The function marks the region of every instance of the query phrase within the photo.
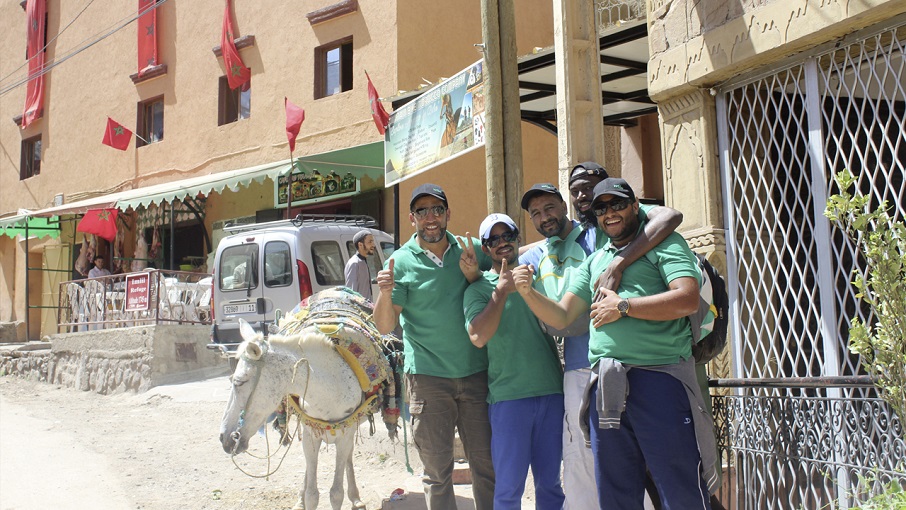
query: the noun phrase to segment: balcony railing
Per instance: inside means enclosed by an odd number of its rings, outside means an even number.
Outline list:
[[[787,379],[717,379],[710,382],[719,456],[722,466],[723,482],[719,496],[727,509],[796,509],[851,508],[875,494],[891,480],[906,484],[906,452],[902,424],[890,407],[876,395],[871,379],[867,376]],[[722,396],[713,393],[730,391]]]
[[[646,20],[647,16],[646,7],[646,2],[643,0],[595,0],[595,8],[599,34],[620,26],[620,24],[631,21]]]
[[[207,274],[179,271],[147,270],[137,273],[122,274],[64,282],[60,284],[58,311],[58,332],[72,332],[166,323],[189,324],[211,324],[212,277]]]

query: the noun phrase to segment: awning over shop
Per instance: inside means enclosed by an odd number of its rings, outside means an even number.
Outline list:
[[[70,214],[84,214],[90,209],[115,208],[123,211],[187,198],[193,198],[199,195],[206,196],[213,191],[220,193],[226,188],[247,187],[253,182],[262,182],[266,179],[276,180],[278,176],[288,174],[291,167],[289,159],[257,166],[201,176],[119,192],[30,212],[30,216],[46,218]],[[360,178],[366,176],[376,180],[383,177],[383,141],[323,153],[296,158],[296,167],[306,171],[317,170],[323,174],[332,171],[340,175],[348,173]]]
[[[357,178],[367,177],[374,180],[382,179],[384,174],[384,151],[383,142],[375,142],[357,146],[314,155],[296,158],[296,167],[307,172],[317,170],[322,174],[332,171],[339,175],[350,173]]]
[[[88,209],[117,208],[124,211],[131,207],[135,209],[139,207],[192,197],[199,195],[207,195],[213,191],[221,192],[227,187],[247,186],[253,182],[262,182],[267,178],[274,180],[280,174],[289,170],[289,159],[278,162],[175,181],[115,193],[40,210],[33,212],[34,216],[49,217],[70,214],[84,214]]]
[[[0,235],[5,235],[11,237],[15,237],[18,235],[42,238],[46,237],[57,238],[60,234],[60,228],[58,223],[53,223],[47,218],[31,217],[29,212],[8,217],[0,218]]]

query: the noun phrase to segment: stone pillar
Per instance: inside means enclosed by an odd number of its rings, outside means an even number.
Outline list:
[[[558,140],[559,187],[565,191],[568,187],[568,172],[575,163],[592,160],[604,163],[604,136],[599,65],[598,39],[593,2],[577,2],[573,0],[554,0],[553,6],[555,31],[554,38],[557,63],[556,70]]]
[[[713,266],[723,275],[727,275],[726,250],[723,214],[721,199],[722,195],[716,134],[716,115],[714,98],[704,90],[695,90],[686,94],[658,103],[663,154],[663,164],[666,205],[681,211],[685,215],[680,230],[693,250],[704,255]],[[730,358],[728,349],[712,362],[712,373],[725,376],[730,373]]]

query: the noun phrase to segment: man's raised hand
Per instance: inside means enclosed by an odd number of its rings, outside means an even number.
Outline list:
[[[380,292],[388,294],[391,293],[395,285],[394,276],[394,259],[390,257],[387,268],[378,272],[376,279]]]
[[[517,291],[521,294],[526,295],[531,291],[533,280],[534,270],[534,266],[530,264],[524,264],[516,267],[511,270],[512,277]]]
[[[502,259],[497,288],[504,292],[506,294],[516,291],[515,283],[512,272],[507,269],[507,263],[506,259]]]
[[[457,236],[456,238],[462,250],[460,261],[460,269],[466,277],[469,282],[477,280],[480,275],[480,272],[474,245],[471,240],[470,233],[466,231],[465,238]]]

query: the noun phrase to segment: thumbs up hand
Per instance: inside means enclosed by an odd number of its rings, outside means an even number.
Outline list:
[[[394,274],[394,259],[390,257],[387,268],[378,272],[376,279],[379,289],[382,294],[390,295],[395,285]]]

